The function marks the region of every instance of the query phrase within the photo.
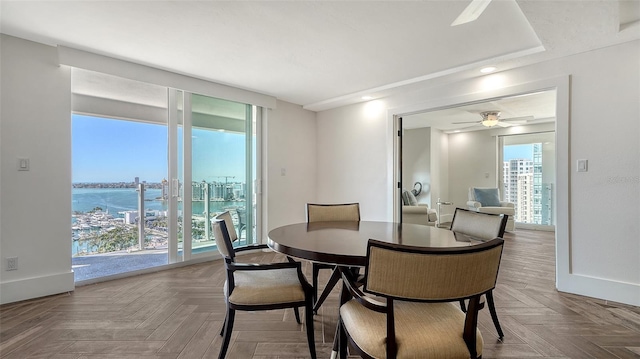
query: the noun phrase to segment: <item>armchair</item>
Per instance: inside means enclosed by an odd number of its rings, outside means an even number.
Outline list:
[[[368,242],[364,281],[360,282],[349,270],[341,269],[345,290],[342,295],[339,313],[338,341],[340,358],[347,358],[347,343],[351,344],[355,352],[364,358],[482,358],[484,342],[477,324],[479,311],[483,306],[479,298],[495,287],[504,240],[499,237],[478,245],[444,250],[440,248],[414,247],[371,240]],[[464,313],[450,302],[469,300],[468,309]]]
[[[265,245],[252,245],[234,248],[232,242],[238,240],[228,211],[217,217],[213,225],[217,248],[225,260],[226,280],[224,287],[224,296],[226,304],[226,314],[220,334],[223,338],[219,355],[219,359],[224,359],[230,344],[235,318],[236,311],[257,311],[289,308],[293,308],[297,322],[301,325],[298,308],[305,307],[305,314],[307,339],[311,358],[316,359],[312,309],[313,305],[312,298],[313,289],[303,276],[301,262],[269,263],[263,263],[257,264],[236,262],[236,253],[242,251],[269,248]]]
[[[427,204],[418,204],[414,195],[405,189],[402,194],[403,201],[402,212],[402,221],[405,223],[409,223],[425,225],[434,226],[437,220],[437,215],[435,210],[429,208]]]
[[[515,223],[514,219],[515,213],[515,207],[514,203],[503,201],[500,198],[499,188],[489,188],[469,187],[468,200],[467,204],[470,210],[483,213],[496,214],[504,214],[508,216],[507,222],[505,230],[511,232],[515,230]]]

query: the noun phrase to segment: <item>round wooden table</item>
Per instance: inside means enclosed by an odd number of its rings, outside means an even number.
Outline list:
[[[406,224],[390,222],[362,221],[358,222],[319,222],[291,224],[276,228],[268,233],[268,245],[271,249],[289,256],[318,262],[351,267],[365,265],[368,239],[372,239],[411,246],[438,248],[455,248],[472,246],[484,242],[472,237],[443,228],[413,224]]]

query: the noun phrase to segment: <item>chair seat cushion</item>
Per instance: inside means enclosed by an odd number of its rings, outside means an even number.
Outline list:
[[[452,303],[422,303],[395,301],[394,306],[396,337],[398,348],[397,358],[469,358],[469,352],[462,337],[465,315],[456,304]],[[375,312],[364,307],[355,300],[351,300],[340,307],[340,316],[345,328],[355,343],[370,356],[377,358],[386,358],[386,314]],[[479,330],[477,330],[477,355],[482,355],[483,340]]]
[[[296,268],[287,268],[283,269],[258,270],[246,271],[235,271],[234,274],[235,287],[228,299],[230,303],[238,305],[265,305],[298,302],[303,302],[305,299],[305,294],[299,279]],[[227,282],[223,291],[227,292]]]

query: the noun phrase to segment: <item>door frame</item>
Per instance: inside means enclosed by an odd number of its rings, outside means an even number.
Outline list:
[[[399,174],[402,169],[399,165],[400,148],[397,133],[401,130],[398,118],[412,114],[449,108],[471,103],[484,102],[493,99],[547,90],[556,90],[556,120],[555,124],[556,140],[556,184],[557,188],[555,192],[556,208],[555,217],[556,229],[555,233],[556,245],[556,285],[559,290],[567,290],[573,286],[574,277],[571,266],[570,188],[571,172],[569,147],[570,109],[570,75],[565,75],[502,88],[477,92],[456,97],[434,99],[427,102],[390,109],[387,116],[392,130],[393,141],[391,147],[393,162],[393,170],[391,203],[393,203],[393,220],[399,220],[401,209],[400,203],[401,197],[396,189],[397,184],[401,178]]]

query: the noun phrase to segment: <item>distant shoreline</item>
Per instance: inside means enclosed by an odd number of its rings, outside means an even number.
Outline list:
[[[102,183],[88,182],[79,182],[77,183],[72,183],[72,188],[108,188],[106,189],[113,188],[129,188],[136,189],[138,185],[134,182],[106,182]],[[145,187],[149,188],[162,189],[162,183],[151,183],[145,182]]]

